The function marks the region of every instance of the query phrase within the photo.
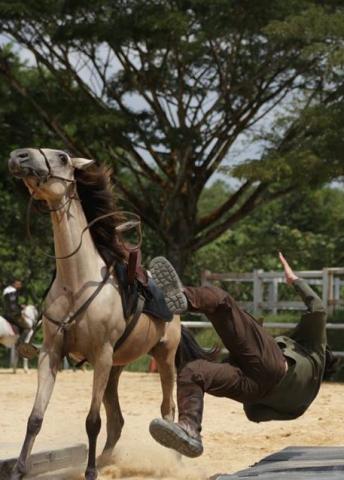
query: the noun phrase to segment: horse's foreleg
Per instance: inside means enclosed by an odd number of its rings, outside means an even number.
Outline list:
[[[124,420],[121,411],[118,395],[118,384],[120,375],[123,369],[123,366],[113,366],[110,373],[103,400],[107,418],[107,437],[104,449],[100,460],[105,463],[108,461],[118,440],[119,440],[124,423]]]
[[[61,360],[61,355],[56,351],[46,350],[42,350],[39,357],[38,380],[38,386],[34,405],[28,421],[26,434],[20,455],[12,473],[11,480],[20,480],[27,472],[27,462],[31,452],[35,439],[41,428],[45,411],[48,405],[52,393],[59,364]]]
[[[96,448],[97,438],[101,428],[100,408],[108,382],[110,373],[112,366],[113,347],[110,344],[105,346],[102,352],[98,355],[93,363],[94,364],[93,385],[91,406],[86,421],[86,429],[89,441],[89,447],[87,468],[85,474],[85,480],[94,480],[97,478],[96,459]]]

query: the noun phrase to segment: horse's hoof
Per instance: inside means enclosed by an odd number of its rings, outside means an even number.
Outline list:
[[[26,472],[21,471],[17,466],[15,466],[11,473],[10,480],[20,480],[24,477],[25,473]]]
[[[85,480],[96,480],[98,476],[98,474],[97,469],[87,469],[85,473]]]

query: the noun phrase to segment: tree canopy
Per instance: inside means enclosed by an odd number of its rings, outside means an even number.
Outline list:
[[[217,238],[260,206],[299,188],[304,183],[316,186],[343,175],[343,61],[344,19],[342,3],[338,1],[300,0],[258,0],[254,2],[230,0],[95,0],[71,1],[34,0],[10,2],[0,1],[0,28],[9,41],[0,51],[0,75],[50,135],[50,143],[61,143],[72,152],[104,160],[113,166],[116,188],[161,240],[168,255],[181,271],[191,254]],[[231,189],[221,203],[202,216],[199,206],[200,199],[208,183],[221,168],[239,181],[237,189]],[[15,51],[24,47],[31,58],[26,70],[33,72],[41,87],[34,89],[22,76]],[[238,162],[236,151],[242,138],[256,146],[254,158],[243,158]]]

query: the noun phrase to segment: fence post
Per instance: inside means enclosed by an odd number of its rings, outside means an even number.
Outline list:
[[[254,270],[253,275],[253,312],[256,316],[260,315],[261,311],[262,304],[263,298],[263,282],[261,278],[260,279],[260,275],[264,271],[260,269],[261,270]]]
[[[341,281],[339,277],[336,277],[334,280],[334,309],[339,309],[340,307],[341,286]]]
[[[329,315],[332,315],[334,311],[334,273],[332,270],[328,269],[328,302],[327,300],[328,307],[328,311]]]
[[[271,310],[273,314],[277,314],[278,293],[278,286],[279,282],[277,278],[273,278],[271,282],[269,282],[268,299],[268,306],[269,310]]]
[[[208,270],[203,270],[201,274],[201,286],[205,286],[210,285],[210,282],[208,280],[209,275],[210,277],[211,272]]]
[[[329,304],[328,306],[329,290],[329,273],[328,268],[324,268],[323,271],[323,278],[322,276],[323,283],[322,287],[323,287],[322,295],[322,299],[324,306],[328,312]]]

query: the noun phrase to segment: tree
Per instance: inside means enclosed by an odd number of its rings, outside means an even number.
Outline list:
[[[43,256],[36,244],[36,238],[46,239],[39,247],[49,251],[49,243],[47,237],[47,218],[40,218],[38,223],[34,221],[33,229],[35,240],[31,241],[27,238],[25,221],[26,209],[29,199],[28,192],[22,181],[15,180],[8,174],[7,159],[11,150],[21,145],[28,145],[33,142],[40,145],[51,141],[52,137],[50,132],[42,127],[36,116],[28,106],[26,101],[20,96],[16,98],[6,82],[0,77],[0,155],[3,160],[0,164],[0,254],[0,286],[5,287],[15,278],[23,279],[23,301],[38,304],[51,279],[52,271],[54,266],[50,260]],[[23,84],[29,84],[33,95],[38,95],[40,90],[39,78],[34,72],[17,67]],[[0,288],[0,304],[3,302]]]
[[[263,206],[237,224],[236,228],[223,234],[215,241],[199,250],[193,257],[186,271],[188,279],[191,283],[199,283],[202,271],[207,270],[215,272],[250,272],[254,269],[275,270],[280,270],[281,266],[277,255],[278,251],[282,251],[296,270],[319,270],[325,267],[337,267],[342,265],[344,258],[343,251],[344,243],[342,234],[344,226],[344,192],[338,187],[325,187],[313,190],[304,186],[302,190],[296,191],[270,204]],[[214,195],[225,199],[228,194],[228,186],[217,183],[204,192],[201,204],[203,208],[208,205]]]
[[[68,1],[36,0],[32,2],[0,2],[1,29],[17,46],[24,47],[34,56],[34,65],[42,79],[42,96],[34,97],[15,72],[11,52],[3,48],[0,60],[0,72],[14,91],[25,99],[39,118],[67,148],[78,154],[93,155],[111,163],[115,171],[116,188],[163,242],[168,256],[182,272],[191,254],[218,237],[258,207],[295,189],[304,181],[299,175],[300,169],[307,168],[307,182],[316,185],[343,173],[342,150],[343,137],[336,136],[336,149],[332,150],[329,130],[321,141],[314,142],[324,120],[322,105],[327,109],[327,125],[333,124],[332,105],[340,106],[343,94],[342,49],[344,34],[344,18],[341,3],[333,0],[325,4],[316,0],[258,0],[254,2],[223,0],[98,0]],[[208,182],[225,162],[232,164],[230,174],[241,180],[239,187],[204,217],[199,215],[199,200]],[[260,157],[235,168],[234,152],[241,137],[264,125],[268,128],[258,132]],[[44,82],[51,77],[58,83],[63,101],[58,103],[51,96]],[[67,114],[78,118],[71,128]],[[271,120],[273,112],[284,119]],[[285,104],[293,106],[285,116]]]

